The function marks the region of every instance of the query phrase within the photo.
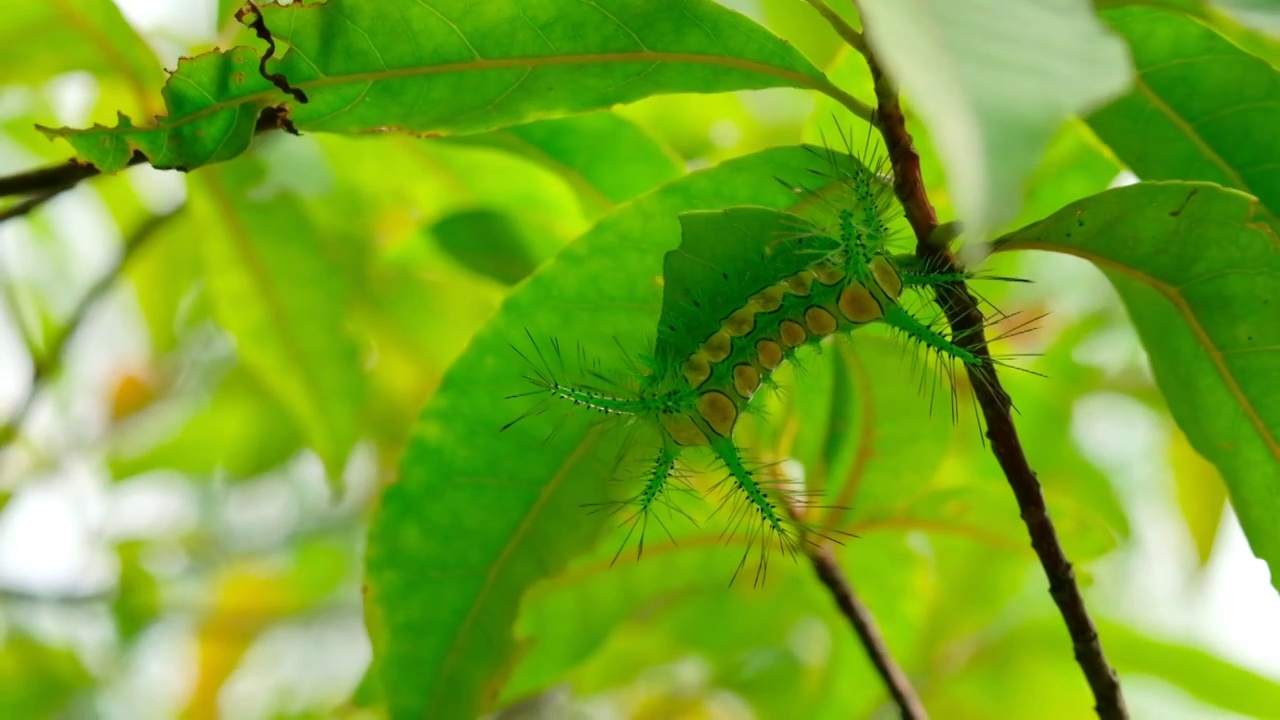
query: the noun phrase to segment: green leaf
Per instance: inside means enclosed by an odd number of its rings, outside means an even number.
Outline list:
[[[250,197],[249,189],[258,177],[251,164],[242,162],[193,175],[194,204],[205,229],[199,240],[211,304],[217,322],[233,336],[240,361],[286,408],[323,462],[331,482],[339,480],[347,456],[356,441],[364,393],[363,376],[354,344],[343,331],[349,291],[341,269],[326,257],[320,229],[313,227],[295,199],[285,194],[270,198]]]
[[[1103,29],[1087,0],[1029,0],[995,13],[986,0],[930,0],[906,4],[897,0],[867,0],[861,3],[868,40],[890,76],[898,83],[927,126],[946,168],[950,193],[959,216],[974,237],[985,238],[990,231],[1016,217],[1024,183],[1055,131],[1072,114],[1089,110],[1124,91],[1133,76],[1122,42]]]
[[[1272,565],[1273,583],[1280,584],[1280,534],[1273,519],[1280,513],[1280,353],[1280,244],[1257,201],[1247,195],[1206,183],[1147,182],[1108,191],[1070,205],[1046,219],[1013,232],[998,240],[999,250],[1031,249],[1061,252],[1085,258],[1101,268],[1116,287],[1149,354],[1153,372],[1174,417],[1197,451],[1218,468],[1229,488],[1233,504],[1255,553]]]
[[[485,209],[457,212],[442,219],[432,226],[431,232],[440,248],[469,270],[507,285],[514,285],[534,271],[539,262],[519,224],[512,218],[499,212]]]
[[[1104,19],[1129,42],[1139,74],[1132,92],[1086,117],[1092,128],[1142,180],[1204,180],[1241,190],[1259,198],[1272,216],[1280,214],[1280,102],[1280,73],[1265,62],[1245,52],[1210,29],[1186,16],[1140,8],[1125,8],[1103,12]]]
[[[683,178],[619,208],[513,292],[500,311],[453,366],[420,421],[403,461],[400,481],[387,489],[370,531],[367,578],[379,672],[393,717],[472,717],[491,702],[492,684],[512,660],[511,628],[520,596],[533,582],[556,571],[593,541],[606,519],[586,513],[579,505],[604,499],[616,452],[598,434],[557,411],[531,418],[500,434],[499,429],[527,407],[496,400],[526,388],[519,379],[528,369],[508,343],[520,343],[527,350],[526,330],[536,338],[557,337],[587,350],[652,347],[660,307],[662,255],[680,242],[679,212],[749,203],[788,208],[796,198],[772,178],[802,176],[822,162],[805,149],[791,147],[765,151]]]
[[[606,212],[614,206],[679,176],[682,170],[675,155],[635,124],[611,112],[595,112],[580,115],[537,121],[480,134],[457,136],[452,142],[493,146],[517,154],[544,166],[561,176],[576,191],[593,214]]]
[[[119,83],[128,89],[134,110],[148,113],[157,111],[154,86],[164,78],[160,63],[144,41],[131,27],[111,0],[49,0],[45,2],[7,4],[0,30],[0,67],[5,69],[0,85],[38,84],[64,73],[75,71],[91,71],[99,82]]]
[[[260,116],[267,108],[281,108],[298,130],[335,133],[402,132],[442,134],[486,130],[538,118],[597,109],[659,93],[728,91],[782,86],[830,90],[830,83],[793,48],[745,18],[708,0],[595,0],[487,0],[481,7],[470,0],[332,0],[319,4],[266,5],[260,9],[269,28],[289,49],[268,67],[305,95],[306,102],[285,93],[258,74],[256,51],[242,46],[184,61],[162,91],[170,114],[151,127],[135,127],[123,116],[118,127],[47,131],[70,141],[81,158],[108,172],[122,168],[136,148],[156,167],[189,169],[234,157],[246,149]]]

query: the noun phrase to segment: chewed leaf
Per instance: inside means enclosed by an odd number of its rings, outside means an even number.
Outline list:
[[[1280,534],[1274,519],[1280,511],[1280,318],[1280,243],[1257,199],[1210,183],[1144,182],[1095,195],[1068,206],[1044,220],[1008,234],[996,243],[999,250],[1031,249],[1061,252],[1088,259],[1103,270],[1118,290],[1150,357],[1153,372],[1173,415],[1195,449],[1219,469],[1228,486],[1235,510],[1255,553],[1272,565],[1273,584],[1280,583]]]
[[[349,133],[399,131],[422,134],[448,134],[487,130],[529,120],[597,109],[659,93],[728,91],[782,86],[809,88],[830,87],[825,77],[789,45],[741,15],[708,0],[594,0],[487,0],[482,4],[470,0],[332,0],[320,3],[263,6],[260,12],[275,41],[285,47],[266,65],[276,84],[259,74],[257,51],[243,46],[182,61],[163,91],[169,114],[144,127],[122,117],[118,126],[45,131],[69,140],[81,158],[111,172],[125,166],[136,149],[157,167],[190,169],[243,153],[259,122],[310,131]]]

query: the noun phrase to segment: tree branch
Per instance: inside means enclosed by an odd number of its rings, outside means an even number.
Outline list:
[[[826,586],[854,630],[897,705],[904,720],[926,720],[928,715],[907,676],[895,662],[869,611],[860,601],[839,566],[830,545],[824,543],[815,549],[811,549],[806,553],[812,563],[821,582]]]
[[[0,426],[0,449],[5,448],[18,434],[36,398],[50,378],[56,375],[61,368],[65,348],[95,305],[114,285],[131,259],[162,226],[182,211],[183,206],[173,211],[148,218],[129,236],[115,265],[101,276],[81,299],[66,322],[52,336],[45,351],[39,354],[32,348],[33,367],[30,387],[25,397],[10,419]]]
[[[1048,580],[1050,592],[1063,617],[1074,646],[1074,654],[1092,690],[1097,715],[1108,720],[1119,720],[1129,717],[1116,673],[1105,657],[1095,625],[1088,612],[1048,512],[1041,488],[1020,444],[1011,413],[1011,403],[991,363],[984,330],[985,318],[964,282],[937,287],[936,299],[948,318],[953,338],[984,361],[980,367],[967,367],[976,400],[981,408],[993,453],[1004,472],[1017,501],[1032,544]],[[864,53],[874,79],[881,130],[894,173],[896,193],[917,239],[917,256],[948,273],[960,270],[960,265],[937,230],[938,222],[921,177],[920,160],[906,126],[895,89],[883,72],[874,53],[869,47]]]

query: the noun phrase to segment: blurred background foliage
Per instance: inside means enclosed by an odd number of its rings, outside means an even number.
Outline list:
[[[360,600],[365,531],[380,488],[394,481],[415,420],[448,369],[513,288],[612,209],[686,173],[773,146],[832,137],[830,102],[796,90],[656,97],[612,110],[450,139],[264,135],[246,156],[187,175],[141,167],[81,184],[0,231],[0,411],[0,717],[380,717],[383,705],[376,683],[363,681],[372,655]],[[1218,475],[1173,426],[1115,291],[1090,264],[1026,252],[991,259],[992,269],[1035,279],[1033,286],[989,289],[1003,310],[1051,314],[1009,351],[1043,353],[1026,364],[1049,378],[1008,375],[1023,438],[1137,717],[1280,717],[1280,602],[1240,533]],[[752,444],[801,461],[808,480],[855,500],[841,561],[936,718],[1084,717],[1090,702],[1011,498],[970,417],[954,425],[916,389],[893,348],[874,336],[824,352],[747,432]],[[521,600],[508,681],[497,691],[506,717],[759,718],[886,717],[886,696],[845,624],[805,566],[777,561],[764,588],[724,585],[737,551],[707,543],[608,568],[618,538],[609,537]],[[237,2],[64,0],[17,4],[0,17],[0,176],[65,159],[67,150],[32,129],[155,115],[164,73],[178,58],[253,38],[232,19]],[[1018,225],[1122,181],[1122,167],[1082,120],[1063,125],[1027,186]],[[795,0],[726,2],[775,31],[857,97],[872,97],[865,67],[810,8]],[[943,218],[954,216],[928,133],[912,120],[931,194]],[[1224,23],[1224,35],[1275,63],[1265,12],[1249,24]]]

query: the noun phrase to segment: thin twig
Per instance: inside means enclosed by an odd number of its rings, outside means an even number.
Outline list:
[[[964,282],[937,287],[937,301],[947,315],[954,339],[984,361],[980,367],[967,366],[973,391],[986,423],[986,436],[1016,498],[1033,547],[1048,579],[1050,592],[1066,624],[1074,647],[1074,654],[1092,690],[1098,716],[1110,720],[1129,718],[1117,676],[1105,657],[1095,625],[1091,619],[1049,515],[1041,488],[1020,444],[1011,413],[1011,404],[991,363],[984,330],[985,318]],[[917,256],[933,265],[955,273],[960,265],[947,246],[936,240],[937,218],[922,181],[919,158],[906,127],[896,90],[885,76],[871,48],[864,52],[874,80],[882,132],[895,176],[895,191],[917,238]]]
[[[53,335],[43,353],[39,353],[32,347],[32,377],[28,392],[11,417],[0,428],[0,449],[6,447],[18,434],[36,398],[50,378],[56,375],[61,368],[65,348],[99,300],[113,287],[130,260],[162,226],[182,211],[182,206],[171,212],[153,216],[144,221],[128,238],[116,263],[91,286],[74,309],[70,317]]]
[[[904,720],[924,720],[929,716],[906,675],[894,660],[869,611],[861,602],[839,566],[829,544],[825,544],[806,553],[812,563],[819,578],[828,589],[854,630],[897,705]]]

